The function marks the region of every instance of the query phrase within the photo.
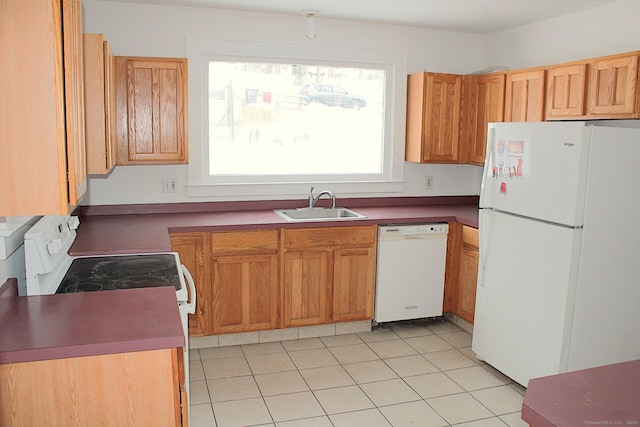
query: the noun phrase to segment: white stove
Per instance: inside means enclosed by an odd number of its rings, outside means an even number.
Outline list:
[[[24,234],[26,281],[25,289],[20,289],[20,295],[43,295],[102,291],[164,286],[173,286],[176,290],[176,296],[185,338],[184,355],[184,363],[187,391],[189,396],[188,314],[195,314],[196,294],[194,281],[186,267],[180,263],[179,255],[175,252],[114,255],[70,256],[68,252],[76,237],[76,230],[81,224],[76,216],[44,216]]]

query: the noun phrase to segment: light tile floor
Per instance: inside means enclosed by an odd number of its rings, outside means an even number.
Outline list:
[[[204,348],[191,351],[191,427],[272,426],[282,427],[403,426],[435,427],[450,426],[481,427],[527,426],[519,417],[525,389],[489,366],[475,359],[471,350],[471,335],[449,321],[410,321],[382,325],[370,332],[230,347]]]

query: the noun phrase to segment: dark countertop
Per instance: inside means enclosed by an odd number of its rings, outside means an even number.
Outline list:
[[[16,281],[10,281],[0,288],[0,364],[176,347],[185,345],[174,289],[152,288],[104,292],[18,297]],[[361,220],[314,222],[288,222],[275,213],[273,209],[303,207],[305,201],[191,203],[167,205],[93,206],[82,208],[77,212],[81,220],[76,240],[68,253],[75,256],[171,252],[169,233],[285,228],[324,227],[457,221],[477,228],[478,218],[477,196],[454,196],[448,197],[349,199],[339,200],[339,206],[348,207],[368,217]]]
[[[406,198],[394,200],[383,199],[375,205],[376,201],[352,199],[338,204],[366,215],[367,219],[355,220],[315,222],[287,222],[271,209],[297,207],[290,202],[269,202],[248,207],[242,203],[238,203],[235,211],[233,204],[226,203],[223,208],[217,207],[205,212],[193,210],[193,205],[160,208],[153,211],[146,207],[121,211],[116,208],[89,208],[87,214],[80,213],[81,221],[76,240],[68,253],[76,256],[164,252],[171,251],[169,233],[173,233],[283,228],[325,227],[455,221],[476,228],[478,223],[478,205],[475,195],[449,198]],[[162,212],[171,208],[175,212]]]
[[[640,425],[640,360],[632,361],[538,378],[530,380],[524,399],[522,410],[522,419],[530,425],[538,427],[568,427],[598,425],[618,425],[623,426]]]
[[[17,282],[9,279],[0,289],[0,364],[15,363],[55,359],[183,347],[185,342],[174,288],[153,288],[21,297],[17,296]]]

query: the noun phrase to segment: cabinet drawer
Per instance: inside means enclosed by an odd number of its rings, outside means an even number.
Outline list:
[[[324,247],[331,248],[337,246],[345,247],[352,246],[370,245],[375,244],[376,238],[376,226],[360,226],[358,227],[340,227],[318,228],[311,228],[288,230],[284,230],[284,245],[285,249],[297,249],[320,248]]]
[[[217,233],[211,233],[211,248],[213,256],[224,254],[271,253],[276,253],[278,249],[278,230],[255,230],[253,231],[223,232]]]

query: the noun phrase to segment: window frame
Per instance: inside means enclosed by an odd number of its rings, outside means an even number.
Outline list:
[[[310,185],[328,188],[337,193],[359,194],[364,193],[396,193],[404,190],[403,173],[406,101],[406,53],[398,51],[329,46],[314,44],[246,41],[199,38],[187,38],[187,55],[189,62],[189,109],[190,159],[188,167],[188,180],[187,193],[189,197],[203,197],[222,198],[255,196],[270,197],[307,193]],[[252,181],[246,179],[236,182],[226,182],[208,174],[209,165],[208,114],[208,68],[210,60],[240,62],[252,61],[261,62],[281,62],[356,67],[383,68],[386,73],[384,133],[383,138],[383,172],[374,176],[346,175],[327,180],[323,175],[305,175],[287,182],[269,182],[265,179]]]

